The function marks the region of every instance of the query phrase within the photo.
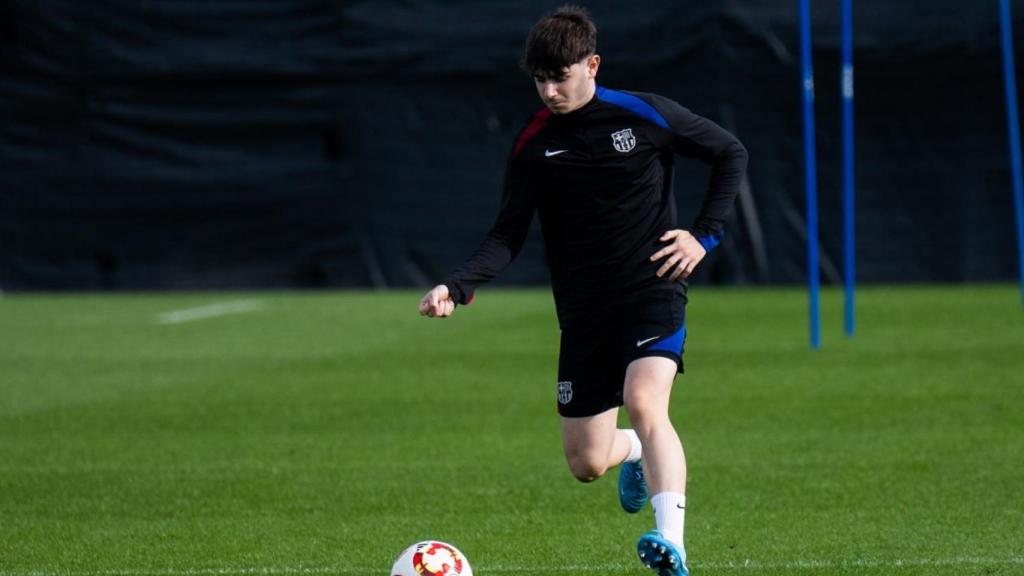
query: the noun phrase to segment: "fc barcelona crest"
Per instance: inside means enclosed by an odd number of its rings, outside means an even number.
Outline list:
[[[565,405],[571,402],[573,396],[572,383],[571,381],[560,381],[557,386],[558,394],[558,402],[563,405]]]
[[[636,139],[632,132],[632,129],[628,128],[611,134],[614,147],[618,152],[625,153],[630,151],[636,146]]]

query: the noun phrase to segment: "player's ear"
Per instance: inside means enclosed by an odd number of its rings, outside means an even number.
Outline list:
[[[594,79],[597,74],[601,59],[598,54],[594,54],[587,58],[586,66],[587,68],[588,79]]]

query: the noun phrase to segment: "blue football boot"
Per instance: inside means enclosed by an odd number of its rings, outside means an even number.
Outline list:
[[[618,486],[620,502],[623,509],[629,513],[635,513],[640,511],[648,501],[648,489],[645,479],[641,461],[625,462],[621,465]]]
[[[657,576],[688,576],[688,570],[685,565],[686,559],[685,549],[677,546],[663,537],[660,531],[652,530],[642,535],[637,544],[637,554],[646,567],[657,571]]]

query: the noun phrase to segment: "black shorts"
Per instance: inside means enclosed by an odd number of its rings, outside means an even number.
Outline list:
[[[661,289],[638,293],[606,309],[596,310],[570,322],[563,323],[558,373],[557,395],[559,415],[570,417],[592,416],[623,405],[623,391],[626,368],[632,361],[642,357],[661,356],[676,361],[679,373],[683,373],[683,351],[686,333],[685,324],[685,307],[687,299],[683,289],[667,290]]]

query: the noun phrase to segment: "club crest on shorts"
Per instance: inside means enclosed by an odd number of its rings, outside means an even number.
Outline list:
[[[563,405],[568,404],[572,399],[573,394],[571,381],[558,382],[557,388],[558,396],[558,402]]]
[[[625,153],[630,151],[636,146],[636,139],[632,132],[632,128],[628,128],[612,133],[611,136],[614,148],[621,153]]]

